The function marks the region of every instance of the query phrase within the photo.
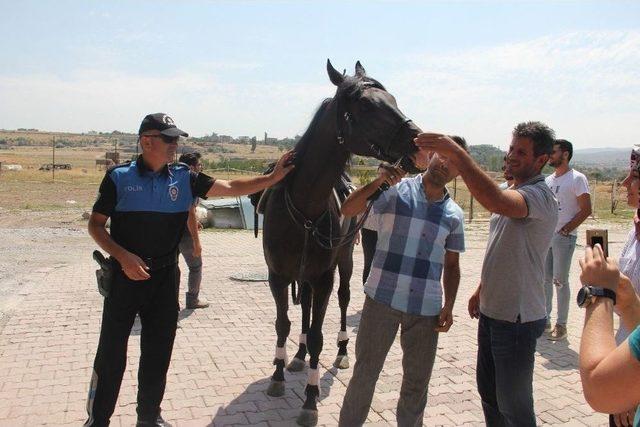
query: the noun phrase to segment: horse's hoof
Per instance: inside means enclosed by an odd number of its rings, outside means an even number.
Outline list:
[[[286,369],[290,372],[299,372],[303,371],[306,365],[306,361],[294,357],[288,365]]]
[[[345,369],[349,368],[349,359],[348,355],[338,355],[335,360],[333,364],[334,367],[340,369]]]
[[[284,395],[285,393],[285,382],[283,381],[278,381],[272,380],[266,392],[268,396],[275,397],[280,397]]]
[[[296,421],[298,425],[303,426],[316,426],[318,422],[318,410],[302,409]]]

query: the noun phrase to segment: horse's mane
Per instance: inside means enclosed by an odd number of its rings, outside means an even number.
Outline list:
[[[350,98],[356,98],[362,95],[362,92],[368,88],[377,88],[386,91],[385,87],[381,83],[374,79],[367,76],[364,77],[348,76],[340,86],[338,90],[335,98],[345,97]],[[326,98],[321,103],[313,117],[305,132],[295,146],[294,149],[298,158],[303,158],[307,149],[309,142],[313,136],[313,132],[321,118],[334,98]],[[351,164],[351,153],[348,159],[348,163]]]
[[[308,145],[308,141],[312,138],[312,134],[324,112],[325,112],[333,98],[325,98],[321,103],[306,130],[294,147],[294,151],[296,152],[296,157],[301,158],[303,157]]]

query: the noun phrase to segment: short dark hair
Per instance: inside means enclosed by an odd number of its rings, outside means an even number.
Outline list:
[[[537,157],[545,154],[550,155],[553,150],[553,146],[555,142],[555,132],[550,127],[543,123],[538,121],[532,121],[519,123],[514,129],[512,134],[514,137],[527,138],[531,139],[533,143],[533,153],[535,157]]]
[[[573,153],[573,148],[572,143],[564,139],[556,139],[554,143],[554,145],[558,145],[563,153],[568,152],[569,153],[568,157],[568,161],[570,161],[572,157]]]
[[[190,166],[195,167],[200,159],[202,157],[200,153],[196,151],[196,152],[187,153],[183,153],[179,158],[178,161],[182,163],[184,163]]]
[[[454,141],[460,146],[468,153],[469,152],[468,145],[466,141],[463,137],[455,135],[450,135],[451,139]]]

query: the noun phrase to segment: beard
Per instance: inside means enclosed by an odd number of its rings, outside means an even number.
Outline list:
[[[440,173],[437,173],[431,170],[430,169],[427,173],[427,179],[435,186],[440,187],[444,187],[449,181],[447,176]]]
[[[551,158],[548,162],[549,166],[556,168],[562,164],[562,160],[558,159],[559,160],[551,160]]]

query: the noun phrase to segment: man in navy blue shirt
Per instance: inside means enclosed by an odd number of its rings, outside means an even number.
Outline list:
[[[100,338],[92,375],[87,405],[88,419],[85,426],[107,426],[114,410],[126,364],[127,341],[136,315],[141,319],[141,353],[138,376],[137,426],[169,426],[160,415],[162,401],[176,330],[179,307],[178,302],[178,278],[177,249],[186,225],[189,210],[196,197],[244,195],[260,191],[280,181],[292,168],[293,153],[289,152],[281,157],[271,174],[227,181],[214,179],[202,173],[194,173],[184,164],[170,164],[175,158],[179,137],[187,137],[187,133],[177,128],[171,117],[163,113],[149,114],[143,119],[139,131],[139,142],[143,152],[136,160],[110,169],[103,180],[88,225],[89,233],[100,247],[111,255],[115,268],[115,275],[109,295],[105,298]],[[104,224],[111,217],[111,231],[107,232]]]

